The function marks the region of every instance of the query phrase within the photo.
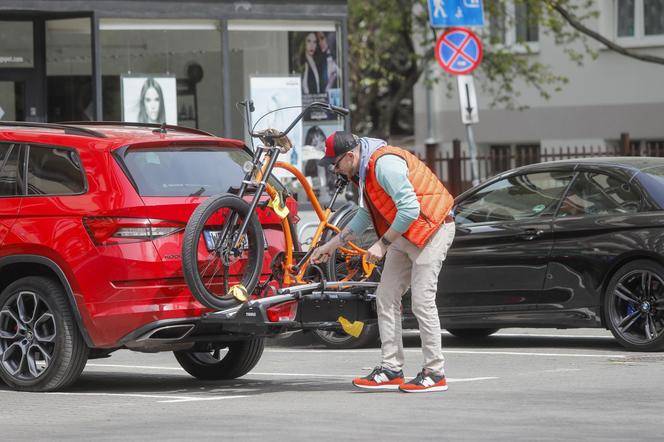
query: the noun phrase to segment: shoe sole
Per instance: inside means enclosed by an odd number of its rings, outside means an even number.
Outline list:
[[[376,391],[377,390],[389,391],[398,390],[401,384],[390,384],[386,385],[370,386],[353,383],[354,386],[361,389],[370,390]]]
[[[430,388],[418,389],[405,389],[400,388],[398,389],[402,392],[409,393],[422,393],[431,392],[444,391],[448,390],[448,386],[446,384],[445,386],[429,387]]]

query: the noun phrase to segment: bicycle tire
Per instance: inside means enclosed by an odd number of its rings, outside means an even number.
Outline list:
[[[258,283],[264,259],[264,239],[261,226],[255,213],[251,213],[249,204],[237,196],[230,194],[222,194],[209,198],[197,207],[186,225],[182,250],[183,275],[193,296],[204,306],[217,310],[237,306],[241,301],[228,294],[229,287],[238,283],[242,284],[250,295]],[[229,251],[221,245],[218,250],[210,250],[206,242],[205,233],[222,231],[226,222],[234,213],[238,217],[234,227],[239,227],[244,219],[250,217],[246,232],[247,246],[235,251],[241,255],[233,257],[235,261],[226,266],[220,255],[220,250]],[[199,251],[208,249],[207,259],[203,260],[203,268],[199,259]],[[219,262],[226,272],[218,274]],[[213,259],[217,259],[218,263],[210,270]]]

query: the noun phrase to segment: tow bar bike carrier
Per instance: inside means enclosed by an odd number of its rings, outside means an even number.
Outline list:
[[[285,332],[307,329],[342,330],[342,326],[337,319],[340,315],[351,322],[376,323],[375,292],[378,282],[352,281],[323,281],[278,289],[275,295],[258,299],[250,300],[238,306],[206,314],[201,317],[201,324],[219,325],[224,331],[243,335],[270,336]],[[293,321],[269,321],[267,310],[271,307],[293,301],[297,302],[297,313]]]

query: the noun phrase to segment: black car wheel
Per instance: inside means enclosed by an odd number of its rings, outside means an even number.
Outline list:
[[[618,270],[608,284],[604,299],[604,310],[607,325],[617,340],[628,349],[639,351],[658,351],[664,349],[664,267],[652,261],[639,260],[631,262]]]
[[[446,329],[449,333],[459,338],[466,339],[477,339],[487,337],[499,331],[499,328],[470,328],[468,329]]]
[[[359,337],[355,338],[342,331],[314,330],[316,339],[328,348],[337,349],[349,349],[370,347],[376,344],[379,338],[378,327],[377,325],[365,325]]]
[[[76,380],[86,364],[89,350],[82,338],[72,315],[62,286],[53,280],[42,277],[25,277],[9,285],[0,295],[0,376],[7,385],[17,390],[32,391],[51,391],[64,388]]]
[[[204,352],[194,351],[178,351],[174,352],[175,357],[184,370],[198,379],[205,380],[228,380],[237,378],[246,374],[257,364],[261,357],[264,349],[264,342],[262,337],[248,340],[230,343],[227,348],[213,350]]]

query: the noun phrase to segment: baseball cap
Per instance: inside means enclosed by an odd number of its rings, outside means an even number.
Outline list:
[[[327,137],[325,144],[325,154],[323,158],[319,160],[318,164],[325,167],[335,162],[338,157],[354,149],[358,145],[359,141],[357,137],[350,132],[344,131],[336,131]]]

